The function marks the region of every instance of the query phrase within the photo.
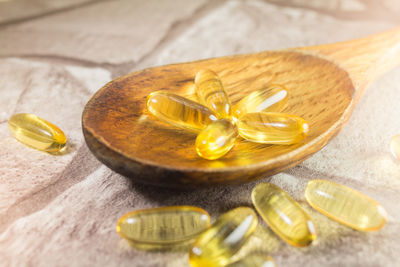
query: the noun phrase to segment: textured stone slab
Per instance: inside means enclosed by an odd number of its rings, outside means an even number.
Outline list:
[[[116,1],[102,2],[62,13],[49,16],[26,23],[8,27],[0,32],[0,55],[52,55],[90,61],[98,63],[121,63],[131,61],[136,61],[151,51],[165,36],[177,21],[190,17],[192,13],[202,6],[205,0],[199,0],[159,1],[155,0],[143,1],[120,0]]]
[[[28,204],[23,202],[33,197],[40,198],[41,191],[58,182],[63,176],[64,169],[74,158],[78,152],[85,152],[80,149],[83,143],[80,122],[81,110],[95,89],[109,80],[111,76],[106,71],[93,69],[89,70],[80,67],[81,75],[76,77],[77,68],[70,67],[66,68],[53,66],[43,63],[38,63],[16,59],[2,59],[0,63],[0,72],[6,75],[7,79],[0,79],[0,104],[0,112],[2,119],[0,126],[0,175],[1,179],[0,188],[0,228],[5,227],[5,222],[9,220],[14,208],[22,207],[32,211],[26,205],[34,206],[34,203]],[[29,148],[16,141],[8,131],[7,120],[12,114],[21,113],[33,113],[57,125],[66,133],[69,145],[65,154],[56,156]],[[96,77],[95,81],[91,80],[92,75]]]
[[[309,248],[302,249],[292,248],[279,239],[263,224],[239,254],[243,255],[250,251],[262,251],[273,256],[279,265],[288,266],[336,266],[342,264],[353,266],[364,265],[379,266],[397,264],[396,252],[399,248],[397,241],[400,237],[399,223],[400,219],[397,209],[399,187],[396,178],[400,172],[399,165],[391,159],[385,147],[386,140],[384,136],[377,138],[378,132],[390,134],[400,128],[399,123],[393,121],[391,116],[373,115],[381,110],[382,106],[372,100],[381,97],[383,105],[389,106],[382,111],[397,115],[398,111],[392,107],[398,101],[397,88],[389,85],[396,82],[400,73],[399,68],[386,76],[370,88],[371,96],[367,93],[356,110],[351,120],[340,135],[323,150],[299,166],[288,171],[274,176],[269,180],[287,190],[307,210],[314,221],[319,235],[317,243]],[[251,205],[249,194],[256,183],[224,188],[215,188],[186,192],[174,191],[133,184],[126,179],[103,166],[98,169],[91,155],[83,151],[78,159],[64,168],[67,173],[84,164],[92,171],[77,171],[88,176],[67,188],[46,205],[36,212],[21,217],[12,223],[0,236],[0,255],[12,266],[28,265],[41,266],[55,265],[60,266],[89,266],[96,265],[119,266],[187,266],[187,255],[185,251],[169,253],[145,252],[131,248],[125,241],[119,238],[115,231],[115,224],[119,216],[133,209],[171,205],[195,205],[207,209],[214,219],[221,213],[231,208],[241,205]],[[390,214],[388,223],[380,232],[364,234],[344,227],[313,210],[306,204],[303,194],[304,188],[308,180],[316,178],[327,178],[355,188],[380,201]],[[369,157],[369,152],[386,161],[378,161],[362,162]],[[381,127],[377,130],[369,131],[375,124],[378,117]],[[384,177],[383,181],[377,181],[374,177]],[[372,162],[375,167],[364,169]],[[347,160],[350,164],[339,165]],[[360,138],[360,132],[367,136]],[[385,92],[383,98],[379,92]],[[66,176],[66,180],[72,177]]]
[[[341,20],[331,16],[308,9],[299,9],[283,6],[279,6],[259,1],[230,1],[199,20],[174,40],[169,43],[162,51],[158,51],[137,68],[147,67],[153,65],[161,65],[227,55],[247,53],[288,48],[343,41],[360,37],[396,27],[396,23],[389,21],[377,21]]]
[[[77,8],[95,1],[85,0],[71,0],[67,1],[61,0],[0,0],[0,25],[23,20],[36,17],[44,14],[48,14],[54,12],[59,12],[68,9]]]
[[[390,192],[400,192],[400,179],[394,179],[400,175],[400,162],[394,160],[391,154],[389,146],[390,140],[392,136],[400,133],[400,121],[395,118],[400,118],[400,109],[398,105],[400,99],[400,95],[398,90],[400,82],[400,69],[398,68],[385,76],[368,89],[362,98],[352,116],[356,118],[349,121],[337,138],[333,139],[327,147],[318,154],[318,157],[313,157],[303,163],[304,167],[311,168],[316,171],[334,176],[343,176],[350,180],[363,183],[364,180],[368,181],[368,185],[375,194],[384,194],[385,191]],[[392,210],[392,214],[395,215],[395,210]],[[335,161],[330,159],[335,157]]]
[[[369,0],[334,0],[330,1],[306,0],[287,0],[283,1],[277,0],[268,0],[268,2],[278,5],[306,9],[314,10],[320,13],[343,19],[354,20],[383,20],[396,22],[400,21],[397,11],[400,7],[399,2],[394,0],[373,1]]]
[[[131,69],[215,56],[346,40],[390,28],[397,23],[390,18],[370,17],[364,15],[375,11],[364,1],[333,1],[329,2],[293,0],[274,3],[255,1],[220,1],[208,3],[193,1],[154,1],[115,1],[95,4],[0,29],[0,55],[7,56],[17,54],[29,55],[32,60],[0,59],[0,262],[7,266],[188,266],[186,250],[165,253],[140,251],[132,248],[116,234],[115,225],[119,216],[133,209],[174,205],[195,205],[208,210],[214,220],[224,211],[242,205],[251,206],[250,191],[257,183],[184,192],[148,187],[134,184],[99,163],[82,143],[80,116],[84,103],[99,87],[110,79],[110,72],[104,69],[117,64],[120,72],[127,72]],[[391,135],[400,133],[399,86],[400,68],[389,73],[369,88],[357,107],[351,119],[340,134],[322,150],[295,168],[266,179],[284,188],[307,210],[315,223],[319,236],[315,245],[304,249],[293,248],[279,239],[262,223],[250,241],[240,252],[239,257],[253,250],[270,254],[280,266],[394,266],[399,265],[400,216],[397,205],[400,200],[400,164],[392,159],[389,153],[388,144]],[[318,178],[327,178],[354,188],[380,201],[389,213],[388,223],[381,231],[374,233],[361,233],[345,227],[321,215],[306,204],[303,193],[307,181]],[[61,156],[53,156],[27,148],[12,138],[8,131],[6,121],[13,112],[33,112],[59,125],[72,141],[71,152]],[[394,10],[399,4],[385,0],[384,5]],[[358,12],[359,16],[353,20],[346,17],[349,12]],[[138,65],[118,63],[143,59]]]

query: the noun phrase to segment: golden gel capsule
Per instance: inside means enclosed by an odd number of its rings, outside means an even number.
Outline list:
[[[276,185],[268,183],[259,183],[252,191],[252,201],[257,211],[274,232],[291,245],[300,247],[309,246],[316,237],[316,233],[315,228],[311,220],[307,214],[298,203],[291,198],[288,194]]]
[[[200,131],[213,121],[217,119],[213,113],[207,108],[200,104],[180,96],[160,91],[158,91],[150,94],[147,99],[147,108],[149,112],[161,120],[175,126],[196,132]]]
[[[396,135],[391,138],[390,147],[392,154],[396,159],[400,160],[400,134],[398,135]]]
[[[212,160],[217,159],[221,157],[227,153],[233,146],[236,139],[238,135],[237,130],[235,124],[231,121],[227,119],[220,119],[210,124],[197,136],[195,144],[196,150],[198,155],[206,159]]]
[[[206,266],[223,266],[229,263],[230,259],[242,246],[246,242],[248,238],[255,230],[258,222],[257,220],[257,216],[251,208],[245,207],[238,207],[220,216],[218,219],[209,229],[202,233],[192,246],[189,253],[189,261],[191,265],[195,267]]]
[[[356,191],[342,185],[326,180],[313,180],[308,183],[305,192],[305,196],[309,204],[318,211],[327,216],[343,224],[355,229],[362,231],[375,231],[383,227],[386,222],[386,213],[383,207],[374,200]]]
[[[120,236],[129,241],[134,245],[146,245],[151,248],[152,246],[157,247],[180,243],[193,239],[210,226],[210,217],[208,213],[202,209],[190,206],[173,206],[138,210],[123,215],[118,221],[116,229]]]
[[[195,78],[196,92],[200,102],[201,103],[212,110],[216,114],[218,118],[228,118],[231,114],[231,104],[227,94],[223,87],[222,83],[217,74],[210,70],[202,70],[197,73]]]
[[[238,120],[237,125],[240,136],[247,140],[254,142],[268,144],[288,145],[298,143],[306,137],[309,130],[309,127],[305,120],[297,116],[283,113],[267,112],[263,113],[249,113],[244,115]]]
[[[262,89],[254,91],[245,97],[236,104],[233,109],[233,115],[236,119],[240,118],[243,114],[251,113],[271,111],[278,112],[282,110],[286,106],[288,98],[288,91],[285,87],[281,85],[274,84]]]
[[[32,114],[21,113],[12,116],[7,123],[12,134],[16,139],[22,143],[31,147],[42,151],[51,152],[56,152],[62,149],[65,145],[67,140],[65,135],[61,129],[49,122],[37,116]]]
[[[276,267],[276,264],[274,260],[269,256],[258,254],[253,254],[245,256],[243,259],[231,263],[226,266],[227,267]]]

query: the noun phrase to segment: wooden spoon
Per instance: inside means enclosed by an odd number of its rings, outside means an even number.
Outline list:
[[[169,187],[194,187],[200,185],[233,184],[246,182],[271,175],[294,166],[322,148],[338,133],[350,116],[357,102],[367,86],[382,74],[400,63],[400,28],[391,31],[347,42],[294,49],[231,56],[157,67],[134,72],[118,78],[108,83],[91,98],[84,110],[82,120],[83,133],[90,149],[97,158],[112,169],[129,177],[138,182]],[[237,140],[233,149],[220,160],[208,161],[197,156],[194,146],[196,135],[166,124],[151,116],[145,109],[146,96],[153,91],[162,90],[188,97],[195,100],[193,80],[197,72],[202,69],[210,69],[219,74],[233,104],[254,90],[259,89],[270,83],[284,84],[289,90],[290,94],[287,108],[284,112],[295,114],[307,120],[310,126],[309,136],[301,143],[289,146],[265,145],[248,142],[242,139]]]

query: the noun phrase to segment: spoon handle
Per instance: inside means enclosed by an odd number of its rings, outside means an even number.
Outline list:
[[[369,85],[383,74],[400,65],[400,27],[381,33],[349,41],[331,44],[300,48],[303,50],[312,50],[323,56],[325,56],[334,61],[348,72],[351,78],[354,82],[354,86],[356,91],[355,98],[357,100]]]

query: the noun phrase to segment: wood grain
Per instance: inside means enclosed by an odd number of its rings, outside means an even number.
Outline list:
[[[337,134],[349,117],[359,97],[371,79],[371,66],[363,67],[371,61],[362,61],[362,54],[367,54],[366,60],[374,59],[376,64],[380,63],[378,54],[383,57],[385,51],[391,51],[392,61],[398,63],[399,56],[400,30],[391,33],[354,41],[354,48],[351,42],[341,44],[281,51],[223,57],[194,62],[157,67],[134,72],[114,80],[107,84],[95,94],[85,107],[82,119],[83,132],[88,146],[97,158],[111,168],[139,182],[170,187],[192,187],[200,185],[231,184],[247,182],[263,176],[274,174],[296,165],[325,146],[330,139]],[[196,136],[191,133],[172,127],[150,116],[145,109],[146,96],[154,90],[164,90],[194,99],[193,79],[198,71],[207,67],[219,74],[233,105],[249,93],[271,83],[284,84],[289,90],[290,94],[287,107],[284,112],[295,114],[307,120],[310,126],[309,136],[301,143],[289,146],[271,146],[247,142],[241,139],[237,141],[232,151],[219,160],[208,161],[197,156],[194,146]],[[368,39],[375,42],[373,46],[369,46]],[[369,74],[367,81],[361,78]],[[353,54],[355,60],[349,60]],[[387,47],[381,49],[380,44]],[[382,69],[376,73],[383,73]]]

